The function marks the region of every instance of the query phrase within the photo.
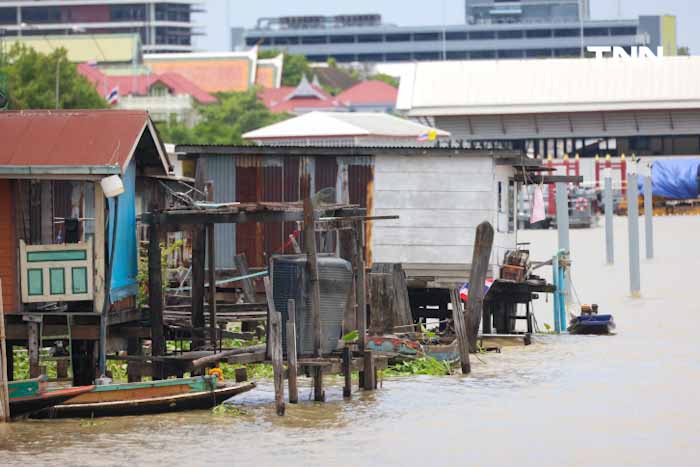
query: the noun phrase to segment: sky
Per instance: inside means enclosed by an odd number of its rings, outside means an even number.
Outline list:
[[[278,0],[205,0],[206,13],[196,16],[195,21],[202,25],[205,35],[197,38],[195,43],[199,49],[210,51],[228,50],[230,43],[227,27],[253,27],[258,18],[268,16],[364,13],[380,13],[384,22],[405,25],[459,24],[464,22],[464,0],[456,0]],[[700,54],[700,29],[697,25],[700,21],[700,0],[591,0],[591,16],[595,19],[632,18],[646,14],[671,14],[677,16],[678,46],[689,46],[692,54]]]

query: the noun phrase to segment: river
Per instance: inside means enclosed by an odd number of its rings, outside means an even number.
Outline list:
[[[615,219],[615,266],[605,266],[603,228],[571,231],[574,287],[583,302],[600,304],[601,311],[614,313],[618,329],[617,336],[538,336],[530,347],[506,347],[501,354],[486,354],[473,359],[473,372],[470,376],[385,378],[381,389],[370,393],[354,392],[352,401],[343,401],[339,379],[328,386],[326,404],[308,402],[310,389],[306,380],[300,395],[306,402],[288,406],[285,418],[274,415],[272,387],[264,381],[256,390],[233,399],[244,414],[238,416],[214,415],[207,411],[139,417],[82,420],[27,421],[0,426],[0,465],[84,465],[88,466],[157,465],[324,465],[496,465],[541,466],[700,465],[700,405],[695,401],[700,393],[700,341],[696,324],[700,308],[697,301],[700,217],[664,217],[655,219],[656,255],[653,261],[642,260],[642,299],[628,298],[626,218]],[[520,231],[518,241],[530,241],[534,259],[550,257],[556,247],[556,231]],[[535,309],[539,324],[552,323],[551,301],[538,300]]]

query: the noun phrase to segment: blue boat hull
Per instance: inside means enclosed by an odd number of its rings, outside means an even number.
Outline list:
[[[616,327],[612,315],[582,315],[571,320],[567,331],[571,334],[585,334],[604,335],[611,334]]]

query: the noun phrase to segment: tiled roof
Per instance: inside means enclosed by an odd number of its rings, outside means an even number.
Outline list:
[[[118,87],[120,95],[147,95],[149,89],[154,83],[159,82],[168,87],[173,94],[187,94],[192,96],[195,100],[201,104],[209,104],[217,102],[217,98],[206,92],[184,77],[176,73],[167,73],[147,75],[117,76],[106,75],[97,68],[87,64],[79,64],[77,67],[79,73],[86,77],[97,88],[98,92],[104,96],[108,95],[114,87]]]
[[[376,80],[368,80],[359,83],[340,93],[337,97],[344,105],[375,104],[390,104],[395,105],[398,94],[398,89],[382,81]]]
[[[280,113],[284,112],[293,113],[301,113],[307,110],[335,110],[342,109],[343,106],[338,99],[328,94],[322,89],[318,87],[313,87],[319,97],[298,97],[290,98],[297,88],[295,87],[283,87],[275,89],[266,88],[261,90],[259,97],[267,108],[273,112]]]

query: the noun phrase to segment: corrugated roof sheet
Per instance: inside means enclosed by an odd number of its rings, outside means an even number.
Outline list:
[[[0,166],[28,167],[49,166],[67,167],[100,166],[118,167],[123,172],[128,164],[144,131],[150,128],[156,145],[160,145],[147,112],[127,110],[30,110],[0,112],[0,135],[11,135],[0,146]],[[162,148],[156,148],[160,154],[165,169],[170,163]]]
[[[242,137],[247,140],[306,138],[320,138],[366,136],[401,137],[417,138],[421,134],[436,130],[438,136],[449,136],[448,132],[431,128],[402,118],[382,113],[348,112],[312,112],[246,133]]]
[[[505,114],[598,111],[700,108],[700,57],[667,57],[656,59],[553,59],[448,61],[415,63],[413,72],[402,76],[397,107],[412,116]]]

